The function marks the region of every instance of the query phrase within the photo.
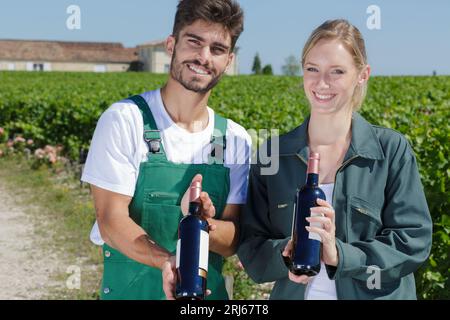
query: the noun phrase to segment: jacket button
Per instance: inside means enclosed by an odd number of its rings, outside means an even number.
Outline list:
[[[105,257],[109,258],[111,256],[111,252],[109,251],[105,251]]]
[[[110,290],[107,286],[106,289],[105,287],[103,291],[104,293],[105,294],[109,294],[110,292]]]

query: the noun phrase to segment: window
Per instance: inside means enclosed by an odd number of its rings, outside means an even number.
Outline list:
[[[94,70],[94,72],[106,72],[106,65],[95,65]]]
[[[33,63],[33,71],[43,71],[44,69],[44,64],[40,63]]]
[[[170,64],[165,64],[164,67],[164,73],[169,73],[170,69]]]

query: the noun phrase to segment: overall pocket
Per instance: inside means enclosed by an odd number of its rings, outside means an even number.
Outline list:
[[[157,204],[178,205],[179,205],[181,200],[179,194],[172,193],[168,192],[155,191],[151,191],[147,189],[143,192],[145,192],[145,198],[144,202]]]
[[[176,244],[178,237],[178,228],[182,215],[180,206],[165,204],[157,204],[144,202],[143,206],[142,227],[148,234],[150,238],[170,252],[175,252],[176,248]]]
[[[155,292],[148,289],[153,287],[155,282],[159,286],[161,275],[160,271],[142,264],[129,258],[117,250],[112,248],[105,244],[103,248],[104,264],[104,268],[101,291],[101,300],[148,299],[161,299],[161,290]],[[148,287],[144,290],[135,290],[136,285]],[[154,274],[152,278],[148,275]]]
[[[101,300],[161,300],[165,299],[165,295],[162,289],[162,276],[160,270],[144,265],[132,260],[127,261],[115,261],[105,262],[104,267],[104,274],[102,283]]]

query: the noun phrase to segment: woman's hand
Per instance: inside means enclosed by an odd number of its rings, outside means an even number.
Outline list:
[[[290,280],[297,283],[305,284],[306,285],[310,280],[312,278],[305,275],[302,275],[298,276],[289,271],[288,275]],[[287,244],[282,253],[283,256],[286,257],[290,257],[293,246],[292,240],[289,240]]]
[[[337,266],[338,262],[338,256],[335,238],[335,212],[333,207],[327,202],[321,199],[317,199],[317,203],[319,206],[311,208],[311,217],[305,219],[313,225],[313,226],[306,227],[307,231],[319,234],[322,240],[322,260],[326,265]],[[312,278],[305,275],[297,276],[289,271],[289,279],[294,282],[303,284],[307,284]],[[281,254],[285,257],[290,257],[293,246],[292,240],[289,241]],[[317,225],[321,226],[323,227],[318,227]]]
[[[310,232],[314,232],[320,235],[322,242],[322,261],[327,265],[333,266],[337,266],[338,262],[338,254],[336,246],[335,233],[336,228],[335,225],[335,212],[333,207],[326,201],[321,199],[317,199],[317,204],[320,206],[311,208],[311,217],[306,219],[309,223],[317,225],[318,224],[323,226],[323,228],[315,226],[305,227]]]

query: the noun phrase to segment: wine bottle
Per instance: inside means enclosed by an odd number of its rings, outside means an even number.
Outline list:
[[[207,221],[201,217],[200,208],[200,204],[201,182],[195,181],[190,185],[189,196],[189,212],[180,222],[179,226],[176,256],[177,281],[176,286],[176,300],[203,300],[206,296],[206,287],[208,267],[209,243],[209,226]]]
[[[310,208],[318,206],[317,201],[318,198],[326,200],[325,194],[319,187],[319,163],[320,157],[318,153],[310,153],[308,161],[306,184],[297,191],[295,198],[292,231],[292,238],[293,246],[290,259],[290,271],[296,275],[316,276],[320,271],[321,263],[320,259],[321,255],[321,237],[316,233],[308,232],[305,227],[310,225],[306,218],[311,216]]]

